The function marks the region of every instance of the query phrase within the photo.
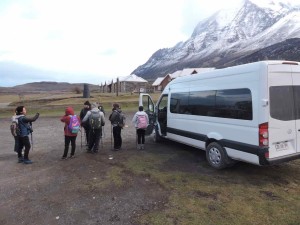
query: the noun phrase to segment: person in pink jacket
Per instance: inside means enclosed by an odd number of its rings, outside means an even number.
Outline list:
[[[67,159],[69,148],[70,142],[71,144],[71,149],[70,158],[74,158],[76,146],[76,143],[77,133],[72,133],[70,129],[69,130],[70,119],[71,121],[71,116],[74,116],[74,111],[72,107],[67,107],[65,111],[65,115],[61,117],[61,122],[64,122],[65,124],[64,129],[65,141],[65,145],[64,152],[62,158],[63,159]],[[80,121],[80,118],[77,116],[78,121]]]

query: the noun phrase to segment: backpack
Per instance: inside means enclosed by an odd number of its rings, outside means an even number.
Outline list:
[[[126,118],[124,113],[122,112],[118,112],[119,115],[118,126],[122,128],[125,126]]]
[[[15,121],[13,121],[10,126],[10,129],[11,133],[14,137],[18,136],[18,135],[20,131],[19,130],[18,123]]]
[[[100,129],[102,125],[101,119],[101,115],[100,112],[89,111],[91,112],[91,114],[89,120],[89,124],[91,129]]]
[[[137,118],[137,128],[140,129],[146,129],[148,126],[146,115],[138,115]]]
[[[70,115],[70,121],[68,127],[71,133],[73,134],[77,134],[79,132],[80,128],[80,123],[77,116],[75,115],[71,116],[73,115]]]

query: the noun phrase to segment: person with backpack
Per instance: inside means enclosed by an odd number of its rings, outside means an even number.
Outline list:
[[[29,134],[33,132],[31,123],[35,121],[39,118],[39,113],[38,113],[33,117],[28,117],[26,116],[27,112],[25,106],[18,106],[16,109],[16,113],[18,124],[17,130],[18,138],[18,162],[21,163],[28,164],[32,164],[32,162],[29,158],[29,153],[31,146],[29,138]],[[25,147],[24,153],[23,157],[22,152],[23,147]]]
[[[143,106],[139,106],[139,111],[135,113],[134,117],[133,117],[132,121],[134,124],[136,129],[137,139],[137,149],[142,150],[144,149],[145,139],[145,132],[148,126],[149,122],[149,118],[146,112],[144,112]]]
[[[74,114],[74,109],[71,107],[67,107],[65,110],[65,115],[61,117],[61,122],[65,123],[64,129],[65,143],[64,151],[63,155],[61,159],[64,160],[66,160],[68,155],[69,148],[70,142],[71,144],[71,151],[69,159],[70,158],[75,158],[76,142],[77,135],[80,129],[80,118]]]
[[[89,144],[87,150],[88,153],[97,153],[99,150],[99,145],[100,139],[102,135],[102,126],[106,125],[105,124],[105,118],[103,112],[102,112],[98,109],[98,105],[95,103],[92,104],[92,109],[89,111],[87,113],[84,118],[83,117],[82,123],[84,123],[88,121],[90,127],[89,140]]]
[[[115,150],[116,151],[121,150],[122,144],[121,129],[124,127],[125,123],[125,117],[121,109],[117,103],[114,103],[113,105],[112,112],[109,117],[110,122],[111,121],[113,137],[114,137],[114,146],[113,150]]]
[[[87,102],[84,102],[84,108],[81,110],[80,115],[80,120],[82,121],[85,116],[87,113],[87,112],[91,110],[91,105],[89,101],[85,101]],[[90,127],[88,121],[84,123],[82,123],[82,127],[84,128],[86,137],[86,145],[88,146],[89,141],[89,137]]]

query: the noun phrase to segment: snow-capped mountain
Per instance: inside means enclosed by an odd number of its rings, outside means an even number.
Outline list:
[[[138,68],[132,72],[145,78],[153,78],[166,75],[180,69],[191,67],[222,67],[230,61],[252,54],[257,51],[292,38],[300,38],[300,6],[293,5],[292,1],[286,0],[243,0],[240,5],[236,5],[234,8],[221,10],[208,18],[200,22],[195,28],[191,36],[187,41],[178,43],[177,45],[171,48],[161,49],[154,53],[151,57],[145,64],[138,67]]]

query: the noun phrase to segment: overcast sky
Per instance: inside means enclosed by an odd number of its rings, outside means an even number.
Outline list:
[[[187,40],[191,35],[197,23],[219,9],[231,5],[238,4],[241,0],[130,0],[44,0],[0,0],[0,86],[8,86],[36,81],[49,81],[86,82],[96,84],[116,77],[129,75],[135,69],[146,62],[157,49],[172,47],[179,42]]]

